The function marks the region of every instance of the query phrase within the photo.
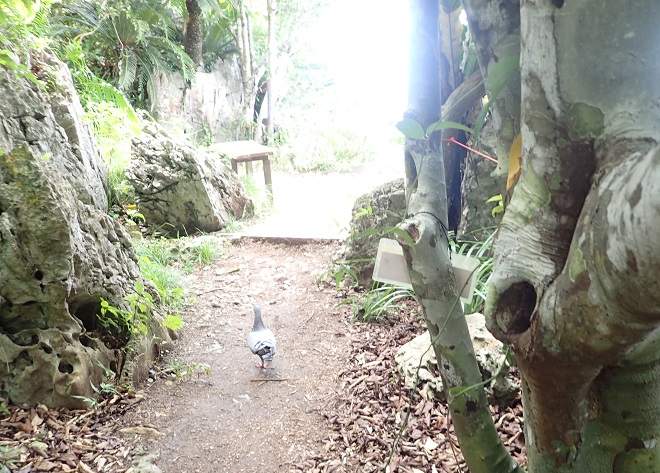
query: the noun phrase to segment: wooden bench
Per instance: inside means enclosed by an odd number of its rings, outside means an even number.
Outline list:
[[[262,160],[265,183],[268,189],[272,192],[272,178],[269,157],[274,153],[274,149],[260,144],[253,141],[234,141],[214,144],[214,149],[230,158],[232,169],[238,173],[238,163],[246,163],[246,172],[251,174],[252,170],[251,162]]]

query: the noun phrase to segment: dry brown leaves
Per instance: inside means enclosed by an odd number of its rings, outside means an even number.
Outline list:
[[[42,405],[31,408],[8,406],[4,403],[0,415],[0,462],[7,470],[21,473],[42,472],[122,473],[128,470],[129,456],[131,450],[130,437],[117,435],[117,431],[120,426],[117,421],[126,410],[143,398],[133,393],[127,394],[115,394],[98,403],[95,409],[87,411],[82,410],[52,409]],[[0,465],[0,471],[4,471]]]
[[[397,371],[394,357],[398,348],[423,331],[425,327],[416,315],[417,308],[402,311],[398,320],[388,324],[355,324],[351,325],[352,353],[349,366],[340,376],[341,387],[335,403],[324,412],[329,431],[328,438],[323,447],[293,465],[299,470],[309,472],[381,472],[389,463],[389,472],[468,472],[460,451],[446,403],[434,399],[425,386],[419,386],[413,393],[405,387]],[[512,405],[504,407],[492,406],[491,410],[499,432],[507,448],[520,464],[526,464],[522,426],[522,406],[517,398]],[[409,308],[415,303],[407,303]]]

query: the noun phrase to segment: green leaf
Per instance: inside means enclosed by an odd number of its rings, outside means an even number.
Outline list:
[[[402,238],[414,251],[415,247],[414,242],[408,233],[401,229],[397,227],[390,227],[383,230],[383,235],[391,233]]]
[[[498,194],[493,196],[486,201],[487,203],[496,202],[501,202],[502,200],[502,194]]]
[[[488,93],[489,99],[486,105],[483,106],[475,122],[475,127],[474,138],[477,138],[485,122],[486,116],[488,111],[506,85],[512,80],[515,75],[519,74],[519,64],[520,60],[519,55],[502,57],[488,72],[488,75],[485,80],[485,87]]]
[[[488,72],[488,75],[485,79],[485,87],[488,92],[497,96],[519,70],[519,65],[520,59],[518,54],[501,58]]]
[[[409,118],[405,118],[396,124],[396,128],[406,137],[410,139],[422,140],[426,138],[424,131],[421,125],[416,121]]]
[[[173,315],[167,315],[164,319],[162,325],[171,330],[176,331],[180,329],[183,325],[183,321],[182,321],[181,317]]]
[[[43,89],[45,87],[38,80],[30,70],[24,65],[19,63],[19,59],[15,54],[8,50],[0,50],[0,65],[5,67],[10,70],[14,72],[18,75],[27,79],[34,83],[36,85]]]
[[[354,239],[359,239],[363,238],[367,236],[377,235],[381,235],[379,230],[374,228],[371,228],[366,230],[355,235]]]
[[[438,130],[451,129],[455,129],[464,131],[473,134],[474,132],[472,129],[460,123],[451,121],[439,121],[433,123],[427,127],[426,134],[427,136],[431,136],[432,133]]]
[[[458,9],[461,5],[461,1],[459,0],[441,0],[441,4],[443,8],[446,12],[450,13]]]
[[[504,209],[503,205],[499,204],[492,209],[491,212],[492,217],[494,217],[499,213],[503,212],[504,210]]]

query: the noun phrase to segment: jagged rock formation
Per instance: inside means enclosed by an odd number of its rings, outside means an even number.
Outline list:
[[[106,170],[87,127],[80,122],[81,109],[66,67],[46,53],[40,58],[34,57],[53,90],[43,89],[0,68],[0,174],[0,395],[14,403],[45,404],[50,406],[87,407],[84,401],[73,396],[95,397],[92,385],[98,386],[105,376],[104,367],[138,376],[133,359],[124,361],[119,358],[99,321],[101,297],[115,307],[126,308],[125,295],[135,292],[134,285],[140,275],[131,241],[121,226],[106,214],[107,206],[105,191]],[[155,336],[165,340],[168,334],[156,327]]]
[[[335,262],[344,262],[354,270],[358,278],[358,284],[363,287],[371,287],[371,279],[380,236],[375,234],[363,236],[358,236],[366,230],[375,229],[380,233],[388,228],[395,227],[403,218],[406,206],[403,178],[383,184],[371,192],[363,195],[357,199],[354,205],[350,225],[350,235],[335,256]],[[392,234],[388,238],[395,238]]]
[[[125,175],[136,191],[140,211],[144,216],[148,225],[158,228],[161,232],[171,234],[191,234],[199,231],[208,232],[221,230],[231,218],[238,219],[253,216],[253,203],[245,194],[237,175],[222,162],[219,156],[212,156],[172,139],[164,129],[154,122],[146,122],[141,137],[133,140],[131,163]]]
[[[83,111],[73,85],[72,78],[67,66],[56,59],[52,53],[45,51],[32,60],[42,60],[41,64],[45,72],[40,74],[57,86],[46,90],[42,90],[4,68],[0,68],[0,117],[2,121],[0,128],[0,149],[6,152],[22,145],[28,146],[36,156],[41,157],[72,186],[80,200],[101,210],[107,211],[108,205],[106,194],[107,170],[100,154],[94,143],[89,127],[82,122]]]

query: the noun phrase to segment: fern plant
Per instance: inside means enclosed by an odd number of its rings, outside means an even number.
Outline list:
[[[414,293],[411,290],[387,284],[374,283],[373,288],[365,293],[359,293],[350,297],[338,305],[350,304],[353,314],[353,320],[357,320],[367,322],[377,321],[393,311],[398,310],[398,302],[402,300],[414,297]]]
[[[30,69],[30,50],[39,43],[39,32],[44,29],[48,23],[47,11],[51,2],[47,0],[43,2],[35,0],[4,0],[0,5],[0,65],[29,80],[41,87],[42,86]]]
[[[484,241],[470,240],[465,240],[458,242],[450,241],[450,247],[451,251],[462,255],[475,257],[479,259],[480,263],[475,272],[476,283],[474,293],[470,301],[465,305],[464,310],[466,314],[469,313],[482,312],[484,307],[485,302],[488,289],[488,284],[493,271],[493,258],[492,256],[495,236],[497,231],[496,227],[491,227],[489,236]]]
[[[90,67],[96,76],[105,80],[130,96],[134,103],[151,105],[150,98],[155,96],[157,78],[163,72],[173,70],[181,71],[185,78],[190,78],[194,70],[194,65],[181,46],[181,33],[172,19],[172,11],[167,8],[167,4],[157,0],[109,2],[99,3],[76,0],[71,2],[65,2],[58,6],[57,13],[51,20],[55,32],[69,41],[80,40],[85,54],[89,59]]]

